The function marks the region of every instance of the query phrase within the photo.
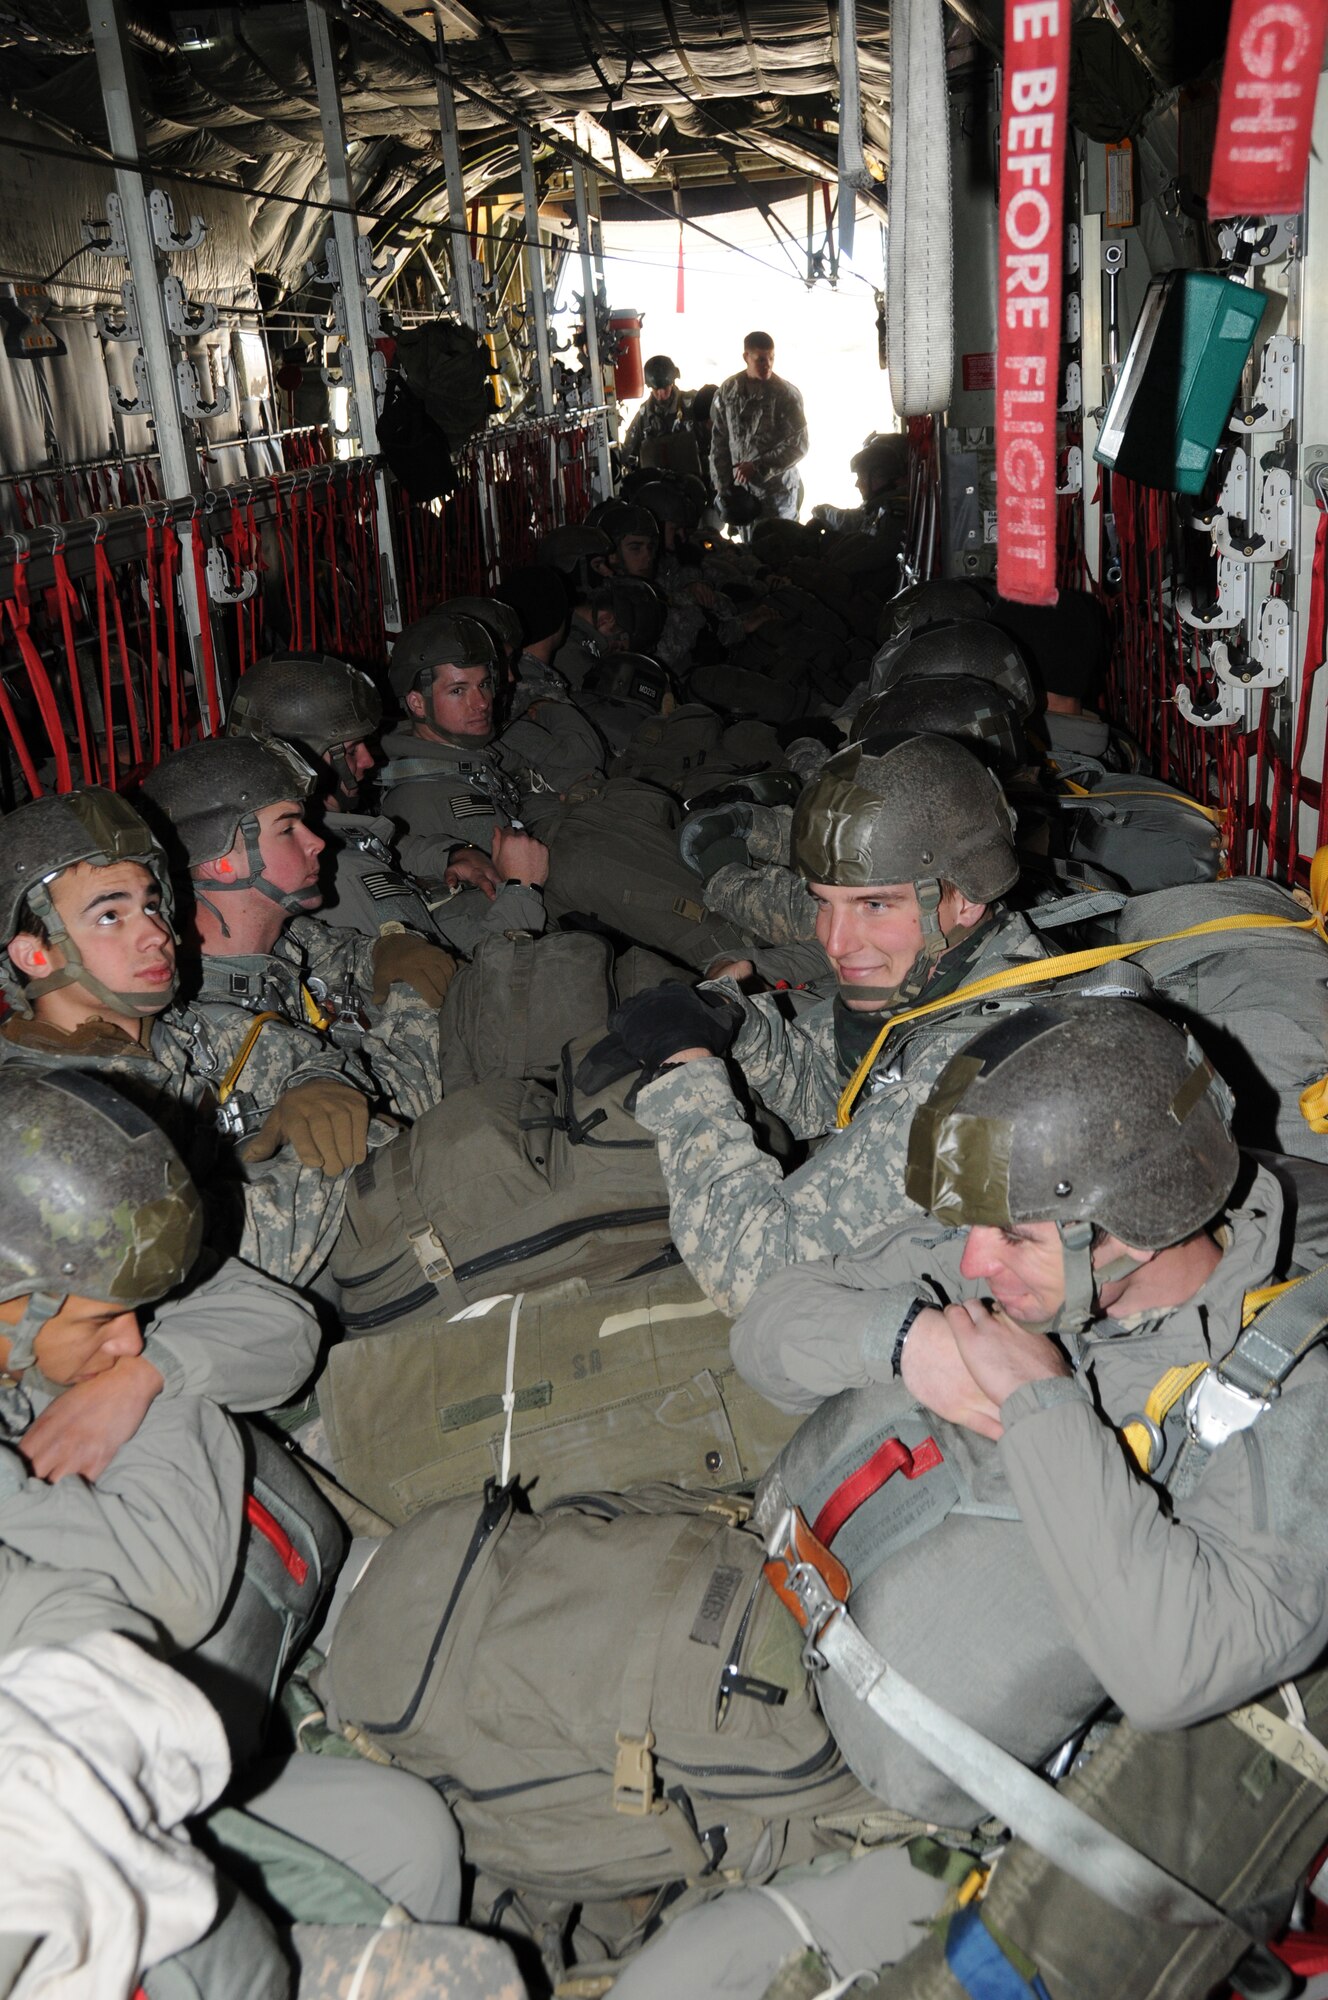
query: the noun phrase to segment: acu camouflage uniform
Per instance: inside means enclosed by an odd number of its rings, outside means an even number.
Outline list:
[[[743,1006],[745,1016],[730,1053],[751,1092],[801,1140],[822,1142],[804,1165],[786,1179],[778,1162],[757,1147],[748,1117],[731,1089],[724,1063],[714,1057],[675,1065],[640,1092],[634,1112],[639,1122],[656,1135],[661,1166],[670,1195],[671,1236],[690,1272],[721,1310],[736,1317],[764,1278],[785,1266],[858,1248],[886,1225],[915,1212],[904,1191],[908,1131],[914,1113],[950,1057],[992,1019],[996,1001],[979,1002],[908,1025],[887,1043],[846,1130],[834,1129],[838,1099],[855,1065],[837,1046],[838,1003],[829,999],[791,1020],[779,994],[748,997],[720,982]],[[969,984],[1015,963],[1047,956],[1047,948],[1020,915],[999,911],[940,962],[946,984]]]
[[[735,491],[734,466],[743,461],[753,461],[757,470],[747,490],[760,502],[762,515],[796,519],[800,481],[796,466],[808,451],[808,434],[800,391],[776,374],[763,381],[750,378],[743,370],[726,379],[717,392],[712,405],[711,474],[720,496],[730,496]]]

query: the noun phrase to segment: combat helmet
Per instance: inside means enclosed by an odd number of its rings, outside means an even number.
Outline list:
[[[948,1062],[910,1128],[905,1192],[947,1226],[1011,1227],[1022,1222],[1052,1220],[1059,1226],[1067,1293],[1054,1327],[1079,1328],[1091,1318],[1098,1282],[1127,1275],[1137,1261],[1121,1257],[1093,1272],[1090,1249],[1097,1228],[1140,1250],[1159,1250],[1183,1240],[1212,1220],[1235,1183],[1240,1156],[1231,1129],[1233,1097],[1191,1035],[1148,1007],[1127,999],[1049,999],[1027,1006],[980,1033]]]
[[[165,838],[169,829],[189,871],[229,854],[238,835],[243,838],[249,873],[244,879],[211,882],[206,896],[195,888],[195,895],[219,916],[209,898],[214,893],[255,889],[293,914],[306,911],[308,899],[279,889],[265,878],[258,814],[266,807],[288,800],[303,801],[311,795],[317,778],[314,769],[292,744],[277,738],[241,735],[202,741],[172,753],[142,782],[143,802],[158,815]]]
[[[881,612],[876,634],[878,643],[884,643],[910,632],[920,633],[931,624],[986,620],[991,608],[988,598],[976,584],[961,579],[937,578],[907,586],[888,601]]]
[[[161,1129],[141,1110],[96,1077],[15,1062],[0,1069],[0,1119],[5,1129],[10,1165],[0,1184],[0,1299],[28,1298],[23,1314],[10,1335],[9,1367],[17,1370],[33,1365],[35,1338],[71,1294],[130,1309],[156,1301],[183,1281],[199,1253],[203,1227],[202,1203],[184,1165]]]
[[[173,893],[165,854],[140,816],[120,795],[98,786],[32,800],[4,817],[0,852],[0,918],[4,923],[3,944],[17,935],[24,900],[65,959],[65,967],[40,979],[21,977],[6,952],[0,950],[0,989],[18,1014],[31,1015],[33,997],[77,983],[121,1014],[139,1016],[159,1012],[174,995],[175,986],[155,988],[151,994],[111,990],[86,968],[55,907],[49,888],[56,877],[80,862],[100,867],[132,861],[146,868],[158,885],[164,919],[173,924]]]
[[[665,354],[658,354],[647,358],[643,368],[643,378],[648,389],[671,388],[680,378],[680,370],[671,357]]]
[[[589,572],[589,565],[596,558],[609,557],[613,551],[613,542],[601,528],[585,523],[576,525],[567,525],[554,529],[537,544],[535,559],[538,563],[556,567],[566,575],[577,575],[583,582]]]
[[[869,696],[852,717],[849,740],[877,751],[877,739],[926,733],[948,736],[966,742],[1000,778],[1008,777],[1029,761],[1029,751],[1017,710],[1001,688],[989,681],[959,673],[904,682],[882,694]]]
[[[306,755],[316,759],[346,743],[366,741],[382,720],[382,701],[369,675],[345,661],[330,655],[307,652],[275,655],[255,661],[239,683],[226,725],[227,736],[277,737],[296,744]]]
[[[1030,717],[1038,704],[1038,693],[1018,644],[992,624],[972,620],[935,626],[881,648],[873,661],[869,693],[882,694],[906,681],[952,676],[958,673],[989,681],[1005,693],[1023,719]]]
[[[636,536],[656,541],[660,539],[660,527],[653,513],[643,506],[627,500],[613,499],[599,504],[592,512],[593,523],[607,535],[615,550],[627,536]]]
[[[922,990],[938,958],[955,939],[942,932],[937,911],[947,882],[975,903],[989,904],[1014,885],[1020,872],[1013,839],[1014,816],[995,777],[969,750],[950,738],[929,734],[906,738],[874,756],[863,745],[851,745],[830,758],[796,803],[791,830],[790,866],[809,884],[855,887],[911,883],[917,895],[924,944],[900,987],[881,996],[856,987],[858,998],[908,1002]]]
[[[439,607],[406,627],[394,643],[389,671],[389,684],[401,703],[411,691],[428,691],[435,667],[488,668],[493,675],[497,666],[497,652],[489,631],[477,618],[457,613],[448,607]]]
[[[703,504],[696,492],[679,480],[654,477],[635,486],[632,493],[632,504],[648,512],[657,525],[656,532],[661,532],[668,523],[685,530],[695,529],[700,519]]]
[[[523,646],[523,630],[520,614],[511,604],[495,597],[463,596],[449,599],[439,608],[455,617],[473,619],[484,627],[493,641],[498,658],[519,656]]]

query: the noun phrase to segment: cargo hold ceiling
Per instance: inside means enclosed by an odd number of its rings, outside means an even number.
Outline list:
[[[358,201],[382,231],[445,217],[435,77],[435,18],[441,16],[453,72],[469,197],[513,180],[517,161],[514,118],[593,153],[662,203],[726,180],[836,177],[839,7],[831,0],[520,0],[420,7],[415,0],[342,0],[330,11]],[[254,267],[292,286],[326,227],[314,204],[325,191],[321,134],[304,5],[285,0],[216,7],[124,0],[137,57],[146,155],[161,172],[176,174],[179,206],[232,215],[227,244],[248,237]],[[80,194],[99,180],[108,142],[84,0],[0,0],[8,110],[0,119],[0,195],[7,207],[3,277],[42,278],[79,244],[77,215],[60,219],[62,154],[78,153]],[[886,0],[856,0],[864,143],[883,206],[889,149],[889,7]],[[110,293],[113,271],[90,253],[71,269],[72,296]],[[250,272],[218,269],[217,290],[239,297]],[[545,175],[559,163],[546,148]]]

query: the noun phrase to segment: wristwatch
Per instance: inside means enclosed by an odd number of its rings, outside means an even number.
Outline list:
[[[891,1378],[897,1380],[902,1376],[902,1360],[905,1344],[918,1315],[933,1303],[918,1296],[913,1300],[899,1328],[891,1355]]]

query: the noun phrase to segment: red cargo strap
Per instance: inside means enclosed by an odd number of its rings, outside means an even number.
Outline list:
[[[295,1548],[289,1537],[270,1513],[253,1494],[247,1494],[245,1504],[246,1518],[253,1529],[267,1540],[296,1584],[302,1586],[308,1576],[308,1562]]]
[[[90,736],[73,627],[72,615],[80,602],[69,577],[62,543],[56,543],[52,552],[54,586],[66,655],[66,668],[75,719],[85,784],[100,783],[100,766],[96,747]]]
[[[824,1503],[812,1526],[812,1532],[819,1542],[830,1545],[847,1520],[895,1474],[902,1471],[906,1479],[911,1480],[943,1463],[943,1456],[934,1438],[928,1436],[912,1451],[898,1437],[889,1437],[858,1470],[840,1484]]]
[[[1289,214],[1303,206],[1316,91],[1328,21],[1328,0],[1234,0],[1227,34],[1219,112],[1207,206],[1210,220],[1229,216]]]
[[[45,667],[31,635],[31,615],[28,601],[26,571],[27,555],[20,555],[15,559],[13,571],[13,598],[6,600],[11,623],[36,704],[49,740],[55,763],[56,788],[60,793],[70,790],[74,781],[58,704]]]
[[[1062,311],[1063,190],[1067,119],[1071,0],[1006,0],[996,411],[997,440],[998,586],[1001,596],[1036,605],[1056,603],[1057,420]]]

